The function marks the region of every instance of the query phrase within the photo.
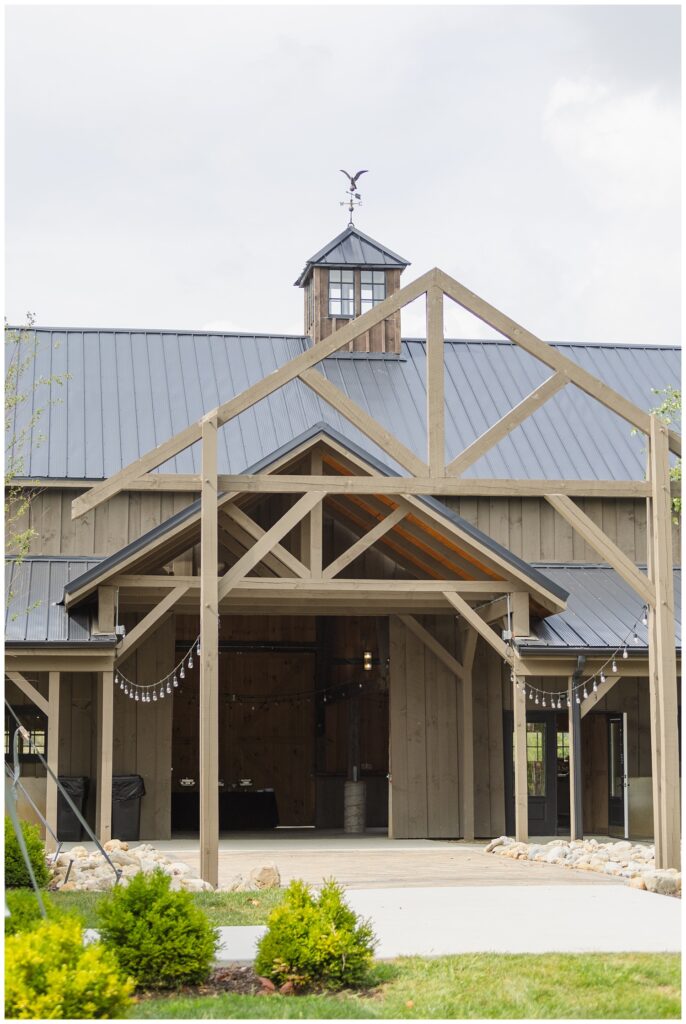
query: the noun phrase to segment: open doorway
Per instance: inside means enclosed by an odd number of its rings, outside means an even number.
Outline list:
[[[387,619],[368,617],[223,616],[219,644],[219,769],[218,788],[220,832],[299,828],[342,829],[344,824],[344,790],[346,779],[362,779],[366,784],[366,827],[388,828],[388,746]],[[197,667],[181,682],[174,699],[172,748],[171,817],[172,833],[199,831],[199,674]],[[198,620],[178,623],[177,636],[192,636]],[[186,639],[178,639],[179,651],[187,647]]]

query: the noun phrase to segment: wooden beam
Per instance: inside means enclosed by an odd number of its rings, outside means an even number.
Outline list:
[[[182,584],[173,587],[169,592],[126,636],[121,645],[117,650],[116,665],[121,665],[143,642],[147,637],[164,623],[173,613],[174,607],[178,602],[189,590],[189,584]],[[174,581],[174,576],[169,578]]]
[[[429,475],[436,478],[445,476],[445,390],[443,293],[439,288],[429,287],[426,299],[426,414]]]
[[[314,578],[321,578],[323,566],[323,502],[317,502],[311,510],[307,518],[309,522],[309,535],[308,560],[310,575]],[[322,460],[321,453],[316,450],[312,452],[310,468],[314,476],[322,475]]]
[[[108,586],[98,586],[98,606],[97,633],[113,635],[115,627],[115,588]]]
[[[59,713],[60,691],[60,671],[49,671],[47,742],[47,764],[55,776],[59,776]],[[46,820],[53,833],[57,835],[57,809],[58,797],[57,784],[48,772],[46,778]],[[50,832],[46,830],[45,841],[46,850],[54,851],[56,845]]]
[[[560,370],[552,375],[492,426],[488,429],[451,461],[446,468],[447,473],[459,476],[538,409],[551,397],[568,383],[568,377]]]
[[[515,812],[515,839],[519,842],[528,842],[528,786],[526,712],[526,692],[524,684],[520,679],[520,685],[512,684],[512,691],[514,726],[514,790]]]
[[[405,518],[407,511],[405,507],[399,506],[392,511],[374,527],[327,566],[323,571],[322,575],[324,579],[331,579],[339,574],[345,567],[351,563],[395,526]]]
[[[113,838],[112,833],[112,784],[113,762],[113,710],[114,674],[112,670],[100,673],[100,690],[98,704],[98,768],[96,802],[96,830],[100,843],[103,844]]]
[[[400,614],[399,618],[410,632],[414,634],[459,680],[463,680],[465,676],[464,666],[420,623],[413,616]]]
[[[217,565],[218,561],[217,450],[218,420],[216,416],[204,421],[202,425],[201,554],[200,632],[201,642],[199,704],[200,830],[200,876],[216,888],[218,881],[219,803],[218,779],[219,771],[218,626],[219,622]]]
[[[603,682],[597,683],[597,691],[591,692],[587,698],[583,700],[580,706],[580,716],[582,719],[606,696],[609,691],[622,677],[619,675],[607,676]]]
[[[517,638],[530,637],[530,603],[529,594],[524,592],[520,592],[510,595],[511,619],[511,625],[513,637]]]
[[[622,579],[648,604],[653,603],[655,598],[654,588],[647,576],[641,572],[622,550],[606,535],[604,531],[581,510],[570,497],[562,494],[546,495],[546,500],[600,556],[605,561],[609,563]]]
[[[222,513],[222,518],[231,520],[239,526],[251,537],[255,540],[261,539],[266,531],[241,509],[234,504],[227,507]],[[293,572],[295,576],[302,578],[308,578],[311,574],[307,566],[279,543],[275,543],[269,554]]]
[[[446,599],[463,619],[472,626],[508,665],[513,666],[513,654],[511,649],[501,638],[458,593],[453,590],[445,590],[444,595]]]
[[[652,486],[652,521],[649,525],[652,535],[652,567],[655,601],[648,615],[655,618],[654,631],[655,649],[653,653],[655,671],[650,677],[651,683],[657,687],[657,701],[659,717],[660,751],[659,773],[662,823],[662,845],[660,850],[656,849],[656,868],[680,868],[680,814],[677,688],[674,620],[673,556],[672,547],[672,512],[670,491],[669,440],[667,426],[651,414],[649,440],[650,478]]]
[[[463,841],[472,842],[475,837],[474,812],[474,740],[473,717],[473,665],[478,635],[475,630],[468,627],[461,632],[463,641],[461,652],[462,657],[463,675],[460,684],[460,703],[462,722],[461,789],[462,803],[460,818]]]
[[[311,369],[299,375],[302,381],[333,407],[369,438],[377,444],[384,452],[414,475],[425,476],[429,474],[429,466],[363,409],[317,370]]]
[[[492,623],[501,620],[506,620],[508,609],[508,596],[503,596],[495,599],[486,605],[473,609],[486,623]]]
[[[295,503],[253,546],[221,579],[219,584],[218,595],[219,600],[223,599],[237,582],[244,578],[272,547],[275,542],[279,541],[307,514],[324,498],[324,492],[306,494]],[[284,584],[295,581],[283,580]]]
[[[434,281],[435,272],[431,271],[402,288],[359,317],[334,332],[331,336],[308,349],[242,392],[205,415],[202,420],[192,424],[74,500],[72,504],[72,518],[77,518],[126,488],[133,481],[164,463],[199,440],[202,435],[202,423],[216,420],[218,427],[223,425],[336,351],[347,346],[354,339],[424,293]]]
[[[246,493],[303,493],[320,489],[329,493],[407,495],[491,497],[537,497],[549,494],[567,494],[574,497],[646,498],[649,493],[649,484],[645,481],[608,481],[481,479],[451,477],[435,478],[428,476],[407,477],[403,476],[352,475],[344,476],[327,475],[319,478],[311,476],[280,473],[274,474],[219,476],[219,489]]]
[[[526,585],[515,581],[503,581],[488,579],[480,580],[386,579],[348,578],[323,579],[319,580],[292,578],[252,578],[237,580],[234,585],[239,590],[255,588],[265,592],[270,591],[277,593],[297,592],[315,598],[325,593],[375,594],[386,596],[396,593],[441,595],[446,591],[465,594],[474,599],[527,590]],[[196,576],[177,577],[150,575],[122,575],[118,580],[121,597],[142,592],[156,595],[182,585],[187,586],[190,595],[197,596],[200,586],[200,578]]]
[[[6,675],[47,717],[49,714],[49,701],[45,699],[35,686],[31,683],[18,671],[6,671]]]
[[[564,372],[572,383],[626,420],[643,433],[648,434],[650,429],[650,419],[649,414],[569,358],[558,349],[543,341],[505,315],[442,271],[435,269],[435,282],[451,299],[554,370]],[[669,447],[676,455],[681,455],[681,437],[669,431]]]
[[[570,799],[570,840],[575,840],[583,838],[582,806],[583,796],[581,784],[581,768],[580,764],[581,744],[580,721],[581,723],[580,706],[576,702],[576,696],[574,692],[574,684],[578,678],[576,674],[569,677],[568,684],[568,697],[569,701],[568,722],[569,777]]]

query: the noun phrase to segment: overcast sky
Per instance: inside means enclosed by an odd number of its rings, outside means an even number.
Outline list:
[[[7,318],[18,323],[29,309],[43,325],[302,332],[302,296],[293,284],[306,259],[346,226],[341,169],[367,168],[356,226],[411,261],[404,282],[437,265],[539,335],[552,340],[678,343],[680,326],[679,143],[679,9],[675,7],[16,7],[7,9]],[[448,334],[487,337],[488,329],[450,304]],[[414,307],[403,317],[404,334],[423,334],[421,311]]]

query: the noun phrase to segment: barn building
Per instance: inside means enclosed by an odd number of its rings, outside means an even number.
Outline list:
[[[656,390],[680,385],[680,350],[672,346],[545,343],[439,270],[404,283],[408,261],[351,226],[308,260],[295,284],[303,290],[304,332],[297,336],[33,327],[37,348],[27,375],[69,375],[40,423],[46,441],[27,445],[22,483],[36,492],[20,527],[34,530],[28,557],[7,565],[6,697],[60,776],[88,778],[87,817],[103,840],[112,837],[112,778],[142,776],[141,839],[200,834],[203,875],[213,880],[218,833],[279,826],[343,829],[348,804],[363,807],[364,828],[387,830],[391,839],[597,834],[656,838],[658,864],[676,864],[679,838],[678,807],[679,535],[672,521],[669,465],[681,438],[651,414]],[[444,339],[443,306],[456,301],[504,335],[500,341]],[[23,782],[50,823],[57,822],[57,792],[30,754],[24,753]],[[426,295],[427,337],[401,339],[400,309]],[[13,434],[32,410],[17,406]]]

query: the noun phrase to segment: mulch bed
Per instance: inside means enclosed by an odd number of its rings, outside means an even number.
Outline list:
[[[197,986],[183,986],[178,989],[164,993],[159,990],[144,990],[137,993],[139,999],[159,998],[165,994],[176,997],[183,996],[209,996],[230,993],[244,995],[269,995],[279,991],[270,980],[258,976],[251,965],[232,964],[227,966],[216,968],[204,984]],[[282,990],[284,995],[293,990],[284,986]]]

